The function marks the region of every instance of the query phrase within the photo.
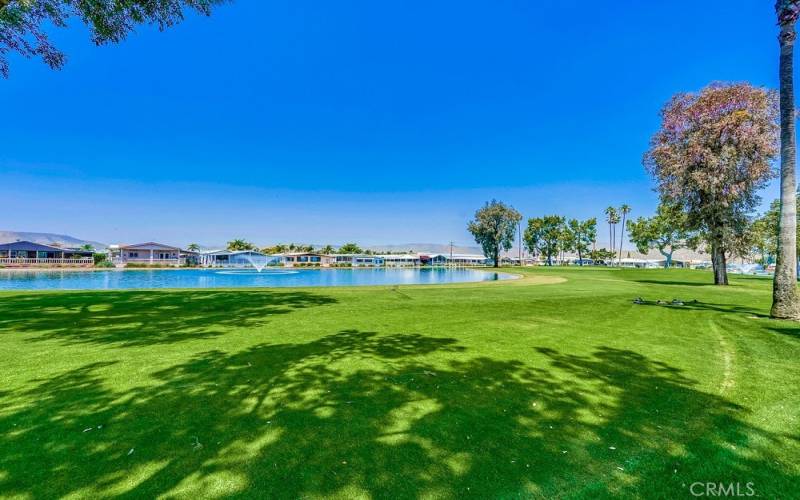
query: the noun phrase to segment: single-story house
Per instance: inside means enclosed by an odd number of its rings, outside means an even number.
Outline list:
[[[0,265],[12,267],[20,267],[42,265],[55,265],[88,266],[93,265],[93,252],[88,250],[65,248],[41,244],[28,241],[17,241],[0,245]]]
[[[267,255],[261,252],[254,250],[242,250],[238,251],[222,250],[202,252],[199,256],[199,261],[200,265],[208,267],[231,267],[235,268],[244,267],[252,267],[259,268],[280,263],[280,258],[275,256]]]
[[[616,263],[622,267],[637,268],[656,268],[663,267],[665,260],[633,258],[624,258],[616,260]]]
[[[477,254],[457,254],[433,254],[426,256],[422,256],[423,262],[438,266],[482,266],[490,264],[492,261],[483,255]]]
[[[536,258],[532,256],[525,256],[521,259],[517,256],[507,256],[501,258],[501,263],[510,265],[519,266],[533,266],[540,265],[540,261]],[[487,263],[491,265],[491,259],[487,259]]]
[[[276,254],[275,257],[279,257],[282,263],[286,267],[330,267],[335,261],[334,256],[321,254],[312,252],[288,252],[290,253]]]
[[[178,247],[152,242],[129,245],[110,245],[108,250],[110,255],[111,262],[117,266],[122,267],[130,264],[141,265],[179,266],[185,264],[195,253],[182,250]]]
[[[384,260],[381,256],[365,254],[336,254],[329,256],[333,258],[333,265],[341,266],[364,267],[370,267],[381,266],[384,264]]]
[[[419,254],[389,254],[380,256],[383,260],[386,267],[413,267],[422,265],[422,261]]]

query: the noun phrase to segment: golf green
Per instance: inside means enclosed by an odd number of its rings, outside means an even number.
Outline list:
[[[712,486],[767,497],[791,498],[800,490],[800,325],[767,319],[772,282],[761,278],[733,277],[730,287],[713,287],[708,271],[619,270],[600,268],[508,269],[525,277],[513,281],[444,285],[285,289],[33,292],[0,292],[0,497],[261,497],[418,498],[619,497],[682,498]]]

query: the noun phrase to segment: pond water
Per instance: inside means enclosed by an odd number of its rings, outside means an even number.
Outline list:
[[[376,269],[266,269],[260,272],[249,269],[183,269],[82,271],[78,270],[0,270],[0,290],[57,290],[124,289],[198,288],[270,287],[297,287],[436,284],[488,281],[514,279],[513,275],[486,270],[463,269],[426,268],[391,269],[380,268]]]

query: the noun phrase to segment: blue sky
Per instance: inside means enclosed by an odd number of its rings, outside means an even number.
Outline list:
[[[772,87],[777,85],[777,35],[771,2],[752,0],[571,2],[551,1],[408,1],[236,0],[207,18],[195,16],[163,33],[145,26],[119,45],[94,47],[77,21],[67,30],[53,31],[53,38],[68,55],[67,67],[55,73],[37,61],[13,59],[11,79],[0,82],[0,200],[0,229],[55,232],[108,242],[156,241],[215,245],[240,236],[263,244],[288,241],[326,243],[472,242],[464,226],[476,208],[493,197],[508,202],[528,217],[557,212],[571,217],[601,216],[605,206],[629,203],[635,216],[651,214],[657,200],[640,162],[649,138],[658,125],[658,110],[674,92],[699,89],[713,80],[746,81]],[[777,193],[773,185],[765,194],[767,201]]]

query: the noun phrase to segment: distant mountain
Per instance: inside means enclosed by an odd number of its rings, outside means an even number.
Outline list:
[[[29,241],[41,244],[61,246],[64,247],[76,248],[86,244],[92,245],[95,249],[100,250],[105,249],[108,245],[94,241],[84,240],[67,235],[47,233],[8,231],[0,231],[0,243],[8,243],[18,241]]]
[[[405,244],[377,245],[365,247],[375,252],[405,252],[409,251],[423,253],[432,253],[449,254],[451,250],[450,244],[418,243],[409,243]],[[482,248],[470,246],[461,246],[455,245],[451,248],[453,253],[462,254],[482,254]]]

